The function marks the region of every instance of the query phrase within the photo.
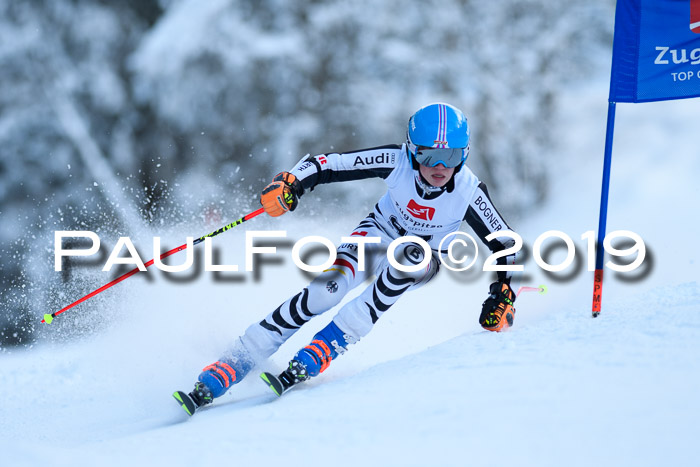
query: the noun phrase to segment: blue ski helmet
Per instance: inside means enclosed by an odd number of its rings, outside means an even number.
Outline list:
[[[456,173],[463,166],[468,156],[469,148],[470,132],[466,118],[460,110],[448,104],[440,103],[434,103],[421,108],[408,120],[407,141],[408,150],[414,169],[418,169],[418,164],[432,167],[441,164],[449,168],[456,168]]]

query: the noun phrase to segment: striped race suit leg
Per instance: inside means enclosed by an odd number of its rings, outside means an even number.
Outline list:
[[[359,252],[357,243],[343,243],[337,249],[337,255],[334,264],[320,274],[304,289],[284,302],[260,322],[249,327],[241,339],[243,343],[258,360],[263,360],[271,355],[302,326],[315,316],[322,314],[340,303],[347,293],[361,284],[376,270],[376,263],[381,260],[382,245],[366,245],[365,252],[366,264],[360,264]],[[379,227],[374,219],[367,217],[351,232],[351,237],[380,237],[382,244],[390,238]]]
[[[318,276],[303,290],[286,300],[260,322],[249,326],[245,332],[218,361],[206,367],[199,376],[199,381],[204,382],[211,390],[213,397],[220,397],[234,384],[241,381],[253,368],[271,355],[303,325],[315,316],[323,313],[338,304],[348,292],[362,283],[371,272],[370,268],[360,268],[358,262],[358,245],[353,243],[343,243],[337,249],[337,257],[333,265]],[[365,219],[350,236],[379,236],[380,232],[374,221]],[[368,254],[370,258],[369,263],[374,255]]]
[[[333,265],[318,276],[303,290],[285,301],[261,321],[248,327],[244,334],[221,359],[203,370],[199,379],[211,389],[214,397],[222,395],[233,384],[238,382],[258,363],[263,361],[271,355],[302,326],[314,317],[327,311],[340,303],[347,293],[361,284],[374,273],[376,280],[361,294],[342,308],[331,324],[316,336],[328,340],[329,354],[334,358],[345,350],[348,344],[355,342],[368,333],[372,326],[398,299],[407,290],[418,287],[432,278],[437,271],[437,262],[434,257],[424,270],[408,273],[398,270],[389,264],[385,251],[387,246],[393,239],[377,222],[373,216],[367,216],[350,235],[356,237],[380,237],[381,243],[375,246],[365,245],[365,263],[361,266],[357,243],[342,243],[337,250],[337,258]],[[423,250],[414,244],[406,243],[396,249],[395,255],[398,262],[405,265],[413,265],[422,261]]]
[[[379,319],[405,292],[422,286],[434,277],[438,270],[439,261],[433,252],[426,252],[431,256],[426,266],[418,267],[424,260],[426,253],[417,243],[407,242],[401,244],[394,252],[394,259],[403,268],[398,268],[390,262],[386,254],[376,256],[377,263],[374,268],[375,280],[360,295],[343,306],[331,322],[327,326],[314,336],[311,343],[303,348],[294,356],[294,360],[303,364],[305,374],[312,377],[324,371],[339,354],[345,353],[348,345],[356,342],[369,333],[373,326]],[[383,235],[383,243],[386,247],[391,241],[391,237]],[[407,272],[404,267],[414,269]]]

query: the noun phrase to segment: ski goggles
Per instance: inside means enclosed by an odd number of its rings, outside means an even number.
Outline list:
[[[442,163],[447,168],[455,168],[460,166],[466,158],[466,152],[465,148],[430,148],[418,146],[415,150],[414,155],[415,160],[420,164],[429,167],[434,167]]]

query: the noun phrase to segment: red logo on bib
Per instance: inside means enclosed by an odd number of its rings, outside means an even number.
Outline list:
[[[407,211],[413,216],[419,219],[426,220],[432,220],[435,213],[435,208],[426,206],[419,205],[412,198],[407,205]]]

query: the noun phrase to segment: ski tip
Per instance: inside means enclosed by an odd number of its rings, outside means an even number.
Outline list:
[[[175,391],[172,395],[174,399],[178,402],[184,411],[190,416],[194,414],[196,407],[194,403],[189,396],[185,393],[181,391]]]
[[[272,374],[267,372],[260,373],[260,377],[270,388],[278,397],[285,391],[282,384],[277,377]]]

